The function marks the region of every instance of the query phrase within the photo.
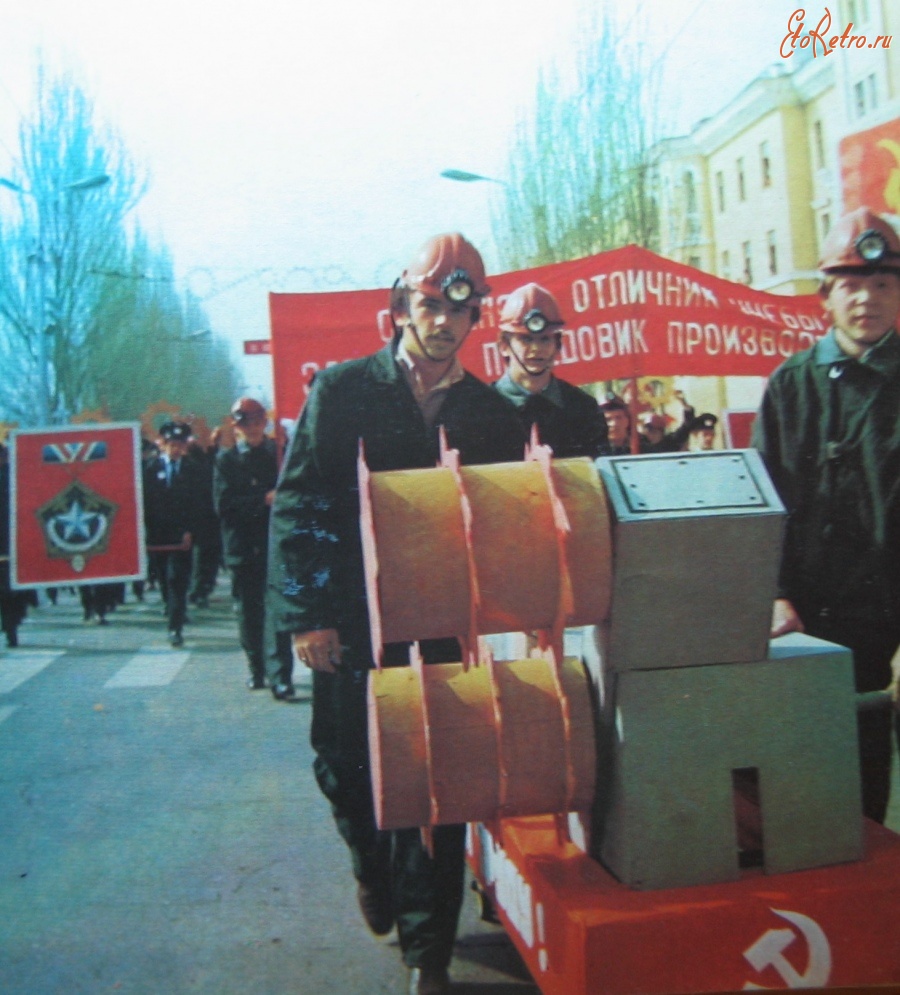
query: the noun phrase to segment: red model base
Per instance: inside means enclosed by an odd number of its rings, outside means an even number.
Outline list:
[[[738,883],[638,892],[621,884],[575,845],[561,838],[553,816],[505,820],[493,826],[471,826],[469,864],[544,995],[662,995],[768,989],[875,986],[900,983],[900,836],[871,822],[866,825],[866,859],[853,863],[771,876],[749,870]]]

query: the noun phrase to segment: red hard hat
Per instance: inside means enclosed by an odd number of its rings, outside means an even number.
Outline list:
[[[410,265],[403,273],[401,281],[408,289],[445,297],[454,303],[463,303],[472,298],[481,298],[491,290],[485,281],[485,267],[478,250],[459,233],[437,235],[430,239],[419,249]]]
[[[231,412],[234,421],[239,424],[248,420],[256,418],[267,418],[266,410],[261,403],[250,397],[241,397],[232,405]]]
[[[900,237],[892,226],[881,216],[866,207],[861,207],[840,218],[825,238],[819,263],[819,269],[825,272],[847,269],[860,270],[889,269],[900,273]]]
[[[499,325],[501,330],[512,333],[525,334],[557,329],[564,324],[557,302],[550,292],[536,283],[531,282],[513,291],[506,299],[500,314]]]

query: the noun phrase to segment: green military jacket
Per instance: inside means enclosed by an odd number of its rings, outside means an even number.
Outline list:
[[[269,562],[269,604],[277,631],[300,632],[328,628],[337,629],[344,643],[368,655],[369,639],[359,523],[357,464],[361,442],[370,471],[434,467],[439,459],[438,429],[443,426],[450,447],[459,450],[464,465],[522,460],[525,438],[512,407],[493,390],[469,373],[450,388],[433,428],[428,427],[389,345],[374,355],[330,367],[316,375],[293,436],[280,476],[271,518]]]
[[[816,616],[876,625],[900,625],[900,375],[900,337],[892,331],[858,361],[841,352],[832,330],[813,347],[787,360],[771,376],[754,429],[753,445],[758,448],[788,512],[779,595],[791,600],[808,626]]]

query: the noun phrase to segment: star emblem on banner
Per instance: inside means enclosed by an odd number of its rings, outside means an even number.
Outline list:
[[[47,554],[50,558],[67,558],[76,572],[83,570],[88,558],[106,551],[112,522],[118,506],[95,492],[79,481],[74,481],[35,512],[41,523]]]

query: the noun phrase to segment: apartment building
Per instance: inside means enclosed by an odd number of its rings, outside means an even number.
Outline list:
[[[842,39],[827,56],[821,39],[810,35],[818,20],[812,13],[786,59],[767,68],[727,105],[698,123],[689,134],[664,140],[655,147],[661,219],[660,254],[722,277],[775,294],[812,293],[818,284],[816,269],[821,241],[836,217],[863,202],[900,218],[900,39],[893,35],[900,26],[900,8],[894,0],[839,0],[825,36]]]

